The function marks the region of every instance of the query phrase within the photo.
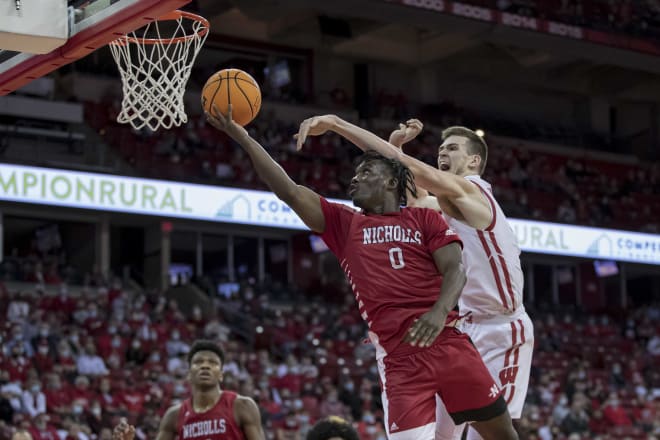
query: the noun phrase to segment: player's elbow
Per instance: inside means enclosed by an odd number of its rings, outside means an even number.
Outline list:
[[[285,187],[275,193],[278,198],[283,202],[289,206],[291,206],[296,203],[296,201],[300,199],[299,194],[299,185],[293,184]]]

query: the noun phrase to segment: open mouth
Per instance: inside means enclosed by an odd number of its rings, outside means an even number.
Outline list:
[[[439,165],[439,169],[443,171],[448,171],[450,169],[450,165],[447,163],[440,163]]]
[[[355,193],[357,189],[356,185],[350,185],[348,189],[348,195],[351,196]]]

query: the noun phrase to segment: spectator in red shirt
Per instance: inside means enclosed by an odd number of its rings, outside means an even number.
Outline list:
[[[94,397],[94,394],[90,388],[90,383],[89,379],[85,376],[77,376],[74,382],[74,388],[70,392],[70,398],[72,401],[77,402],[81,405],[86,408],[90,404]]]
[[[50,351],[48,343],[46,340],[41,340],[43,341],[39,342],[36,348],[36,352],[32,360],[33,364],[41,375],[51,372],[53,368],[54,364],[54,360],[52,356],[50,356]]]
[[[59,437],[57,431],[53,426],[49,424],[50,418],[48,414],[43,413],[35,417],[33,421],[33,426],[29,430],[34,440],[59,440]]]
[[[334,415],[344,417],[348,417],[348,410],[344,404],[340,401],[339,401],[337,388],[331,387],[327,394],[325,398],[321,403],[319,408],[321,417],[326,417]]]
[[[57,362],[54,366],[54,371],[61,374],[66,378],[71,379],[76,376],[77,368],[76,363],[72,352],[70,344],[66,340],[62,340],[58,345]]]
[[[63,386],[60,376],[55,373],[47,375],[46,387],[44,391],[46,398],[46,404],[49,412],[53,413],[61,414],[68,411],[70,402],[69,388]]]
[[[24,382],[27,378],[27,374],[32,366],[30,359],[25,355],[24,346],[22,343],[14,345],[11,350],[11,356],[3,362],[2,368],[9,373],[9,382]]]
[[[620,406],[620,402],[618,397],[616,393],[611,393],[608,400],[603,407],[603,414],[605,418],[611,425],[616,426],[631,426],[632,423],[629,417],[624,408]]]

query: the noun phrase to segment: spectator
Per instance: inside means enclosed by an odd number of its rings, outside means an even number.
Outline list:
[[[100,376],[108,374],[109,372],[102,358],[97,355],[95,346],[92,342],[88,342],[85,347],[83,353],[78,357],[76,362],[78,374],[93,376]]]
[[[59,440],[59,436],[56,429],[51,425],[49,424],[50,418],[47,414],[43,413],[34,418],[33,426],[29,430],[34,440]]]
[[[6,316],[8,321],[14,323],[20,324],[26,321],[29,315],[30,310],[30,306],[27,300],[29,296],[27,292],[20,292],[13,295],[14,297],[10,302],[7,311]]]
[[[603,412],[604,418],[613,426],[631,426],[632,423],[629,417],[624,408],[620,406],[620,401],[618,395],[615,393],[611,393],[609,397],[607,402],[605,402]]]
[[[571,406],[571,410],[564,418],[561,422],[561,430],[567,435],[575,434],[584,435],[588,433],[588,423],[589,419],[580,402],[574,401]]]
[[[22,405],[23,411],[27,413],[31,418],[35,418],[37,415],[46,413],[47,405],[46,397],[41,388],[41,384],[35,379],[28,381],[26,389],[22,392]]]

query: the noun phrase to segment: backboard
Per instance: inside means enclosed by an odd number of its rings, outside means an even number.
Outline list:
[[[65,19],[68,23],[68,38],[64,38],[62,45],[46,53],[40,54],[33,54],[8,50],[0,50],[0,96],[5,95],[42,76],[85,56],[122,36],[139,28],[165,14],[188,4],[192,0],[69,0]],[[25,18],[29,11],[20,12],[18,19]],[[11,1],[12,7],[21,7],[21,2]],[[62,14],[61,10],[54,10],[53,14]],[[44,6],[50,2],[38,2]]]

